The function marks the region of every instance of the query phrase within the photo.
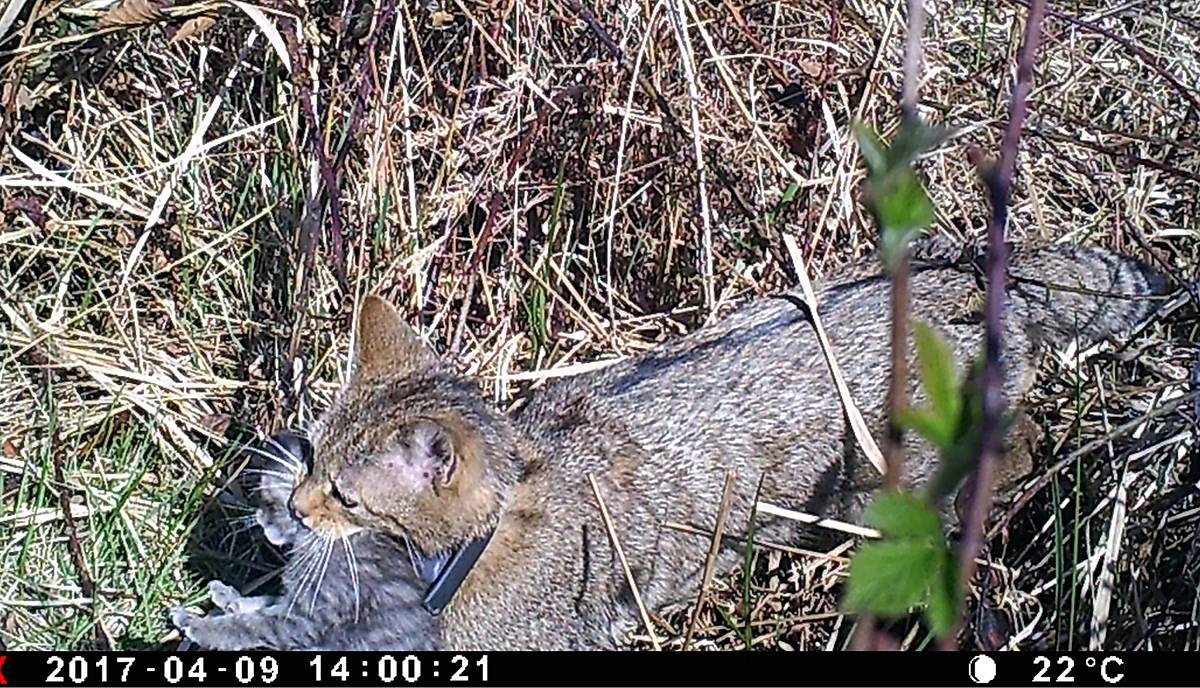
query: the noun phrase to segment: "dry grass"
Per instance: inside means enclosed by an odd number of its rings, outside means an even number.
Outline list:
[[[97,29],[105,0],[27,0],[1,45],[5,129],[0,169],[0,601],[0,640],[14,648],[73,647],[95,643],[93,618],[117,647],[159,647],[173,639],[165,611],[182,600],[198,600],[208,571],[247,581],[267,573],[247,535],[227,530],[238,509],[215,497],[242,440],[311,418],[342,376],[350,296],[377,289],[392,297],[438,346],[505,404],[537,371],[634,353],[727,309],[733,302],[790,283],[780,228],[797,234],[812,270],[825,273],[871,250],[874,230],[857,197],[861,171],[847,124],[857,117],[887,131],[897,125],[903,2],[797,0],[743,5],[731,0],[606,3],[592,8],[624,57],[619,66],[600,35],[559,2],[497,2],[272,4],[255,13],[223,2],[174,6],[151,27]],[[1010,233],[1016,240],[1097,242],[1145,255],[1147,245],[1177,273],[1196,279],[1200,160],[1196,85],[1200,83],[1200,8],[1187,0],[1110,4],[1084,0],[1059,9],[1111,33],[1049,20],[1016,187]],[[1083,647],[1198,648],[1197,440],[1185,414],[1172,412],[1089,453],[1021,507],[986,552],[991,561],[972,621],[984,646]],[[960,131],[922,164],[939,214],[937,230],[966,240],[982,237],[988,215],[968,152],[997,150],[1023,9],[1012,2],[938,3],[928,25],[921,113]],[[1197,348],[1195,309],[1185,308],[1145,332],[1128,349],[1077,365],[1072,356],[1049,362],[1034,409],[1045,430],[1043,466],[1185,391]],[[835,614],[845,546],[833,558],[758,549],[733,579],[717,580],[695,646],[843,647],[853,622]],[[84,595],[58,496],[66,490],[95,595]],[[218,18],[199,38],[169,42],[177,27],[203,11]],[[690,615],[683,609],[661,621],[680,637]],[[924,635],[913,626],[905,645],[923,647]]]

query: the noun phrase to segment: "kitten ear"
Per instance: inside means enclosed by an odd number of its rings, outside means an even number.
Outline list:
[[[353,365],[354,376],[367,379],[413,373],[435,367],[438,363],[437,356],[423,343],[415,332],[405,323],[397,310],[385,298],[372,294],[365,298],[359,310]]]
[[[457,450],[450,430],[439,422],[425,419],[414,426],[409,439],[410,461],[412,466],[435,492],[452,484],[458,476],[463,459]]]

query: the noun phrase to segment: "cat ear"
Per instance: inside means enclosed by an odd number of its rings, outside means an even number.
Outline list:
[[[413,427],[409,440],[409,460],[411,468],[436,492],[452,484],[458,476],[462,462],[462,456],[456,448],[452,432],[441,423],[429,419],[418,423]]]
[[[353,365],[354,375],[367,379],[415,373],[438,366],[438,358],[403,320],[398,311],[385,298],[372,294],[365,298],[359,310]]]

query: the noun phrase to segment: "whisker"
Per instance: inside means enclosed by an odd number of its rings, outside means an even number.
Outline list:
[[[242,449],[277,463],[287,468],[291,472],[298,475],[304,471],[304,466],[298,459],[281,447],[280,450],[286,454],[282,456],[274,452],[269,452],[256,446],[249,444],[245,444]],[[278,445],[277,440],[274,444]]]
[[[266,484],[250,487],[249,492],[260,495],[281,489],[281,486],[277,484]],[[291,486],[286,486],[286,491],[290,493],[291,491]]]
[[[284,456],[291,460],[297,468],[301,468],[306,463],[302,457],[297,456],[290,451],[280,442],[272,436],[266,437],[266,441],[274,447]]]
[[[281,471],[263,468],[248,468],[243,471],[244,474],[276,477],[288,482],[295,482],[299,475],[293,474],[288,474]]]
[[[301,575],[296,584],[296,588],[292,593],[292,597],[285,612],[285,620],[290,617],[291,611],[302,595],[310,578],[317,568],[320,561],[320,548],[316,543],[322,539],[318,536],[311,536],[304,539],[297,547],[303,550],[299,556],[294,559],[292,563],[301,562],[304,566]]]
[[[320,590],[326,575],[334,546],[334,538],[329,538],[325,540],[325,546],[320,571],[313,589],[308,612],[313,613]]]
[[[414,547],[409,537],[404,536],[403,539],[412,569],[419,579],[421,574],[420,569],[417,563]]]
[[[285,613],[285,620],[289,618],[293,609],[302,597],[304,592],[313,573],[316,569],[319,562],[319,555],[308,558],[301,578],[297,581],[295,590],[292,591],[291,598]]]
[[[301,575],[296,582],[296,591],[302,591],[304,588],[314,563],[318,558],[319,548],[311,546],[307,539],[298,547],[302,550],[299,556],[295,557],[292,563],[297,566],[302,565]],[[296,598],[300,595],[294,595]]]
[[[357,560],[350,537],[345,537],[341,539],[344,548],[346,552],[354,598],[355,611],[354,616],[354,622],[358,624],[360,611],[360,589]]]

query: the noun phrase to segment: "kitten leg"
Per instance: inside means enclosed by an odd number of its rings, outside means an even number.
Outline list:
[[[189,639],[206,649],[222,651],[238,651],[262,648],[283,650],[304,647],[311,641],[301,629],[305,626],[302,620],[295,620],[291,623],[286,623],[277,607],[267,607],[257,612],[228,614],[213,616],[201,616],[183,608],[176,608],[172,613],[172,621]],[[302,632],[297,636],[293,636],[298,630]]]
[[[234,614],[256,612],[276,603],[278,598],[271,596],[262,596],[250,597],[242,596],[236,589],[217,580],[212,580],[208,585],[210,599],[218,609],[224,612]]]

